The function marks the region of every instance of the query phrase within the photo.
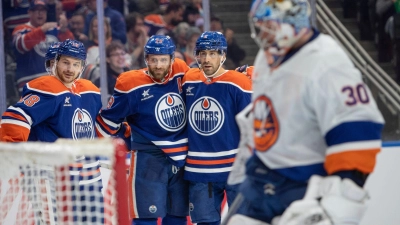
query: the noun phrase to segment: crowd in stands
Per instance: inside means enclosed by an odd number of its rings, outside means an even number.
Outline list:
[[[5,53],[7,105],[14,104],[20,97],[23,85],[34,78],[48,74],[44,66],[46,50],[52,43],[72,39],[80,40],[87,48],[87,61],[88,65],[81,78],[89,79],[100,87],[98,20],[96,13],[96,0],[2,0]],[[128,5],[125,5],[123,0],[103,0],[104,12],[104,28],[108,82],[108,95],[112,94],[115,81],[119,74],[127,70],[138,69],[146,67],[143,56],[144,45],[151,36],[156,34],[169,35],[174,41],[177,47],[175,56],[184,60],[191,67],[198,67],[193,55],[196,40],[203,31],[204,20],[201,0],[128,0]],[[241,65],[241,61],[245,58],[246,52],[236,43],[233,30],[223,27],[223,21],[211,13],[211,23],[210,30],[222,32],[226,37],[228,44],[227,60],[223,65],[228,69],[233,69]]]

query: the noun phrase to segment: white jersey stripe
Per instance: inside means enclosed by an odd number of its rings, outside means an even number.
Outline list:
[[[188,154],[189,156],[204,157],[216,157],[232,155],[236,154],[238,151],[238,149],[233,149],[233,150],[217,152],[197,152],[189,151]]]
[[[186,138],[173,142],[169,141],[151,141],[156,145],[161,146],[165,145],[169,146],[167,145],[173,145],[187,143],[188,141],[188,139]]]
[[[330,147],[328,147],[327,151],[327,155],[354,150],[356,151],[359,150],[365,150],[381,148],[381,140],[372,140],[368,141],[360,141],[347,143],[337,144],[339,145],[334,145]]]
[[[185,171],[199,173],[213,173],[230,172],[232,170],[232,166],[228,167],[218,168],[195,168],[187,166],[185,166]]]
[[[16,111],[22,114],[27,120],[30,126],[31,124],[32,126],[32,120],[30,116],[25,113],[25,111],[18,107],[16,107],[10,106],[9,109]]]
[[[10,119],[2,119],[1,122],[1,124],[12,124],[24,127],[30,130],[31,128],[32,127],[28,124],[24,122],[16,120]]]

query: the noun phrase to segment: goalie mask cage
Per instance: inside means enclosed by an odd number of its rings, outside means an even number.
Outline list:
[[[0,225],[49,225],[90,224],[125,225],[130,224],[128,217],[128,203],[126,177],[126,148],[123,140],[106,138],[93,140],[71,140],[61,139],[54,143],[33,142],[17,143],[0,143]]]

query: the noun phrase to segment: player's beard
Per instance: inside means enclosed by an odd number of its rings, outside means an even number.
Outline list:
[[[210,76],[216,73],[219,67],[218,65],[214,65],[211,63],[210,63],[203,65],[203,64],[201,65],[205,75],[208,76]]]
[[[79,75],[79,71],[78,73],[74,73],[70,71],[60,71],[59,67],[58,69],[57,67],[57,77],[63,84],[67,86],[73,83]]]
[[[156,69],[155,67],[154,69],[150,67],[148,68],[150,75],[154,77],[156,79],[161,80],[169,73],[169,69],[170,67],[169,65],[166,69],[162,68]]]

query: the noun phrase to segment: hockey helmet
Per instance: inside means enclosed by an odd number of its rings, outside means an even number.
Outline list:
[[[211,31],[207,31],[203,33],[202,33],[200,37],[197,39],[194,51],[194,55],[197,56],[200,51],[205,50],[217,50],[220,54],[225,53],[226,55],[227,51],[227,42],[224,36],[221,32]]]
[[[82,42],[76,41],[78,40],[72,40],[68,39],[63,42],[60,45],[58,49],[57,54],[58,56],[62,56],[63,55],[72,57],[83,61],[84,63],[86,60],[86,50]]]
[[[45,65],[46,71],[49,67],[50,69],[50,60],[52,60],[56,58],[57,52],[59,47],[62,42],[53,42],[49,47],[45,55]]]
[[[144,50],[144,56],[146,60],[147,55],[151,54],[158,55],[170,55],[172,60],[174,57],[174,53],[176,48],[175,45],[172,40],[169,36],[161,35],[154,35],[149,38],[149,39],[146,44]]]

